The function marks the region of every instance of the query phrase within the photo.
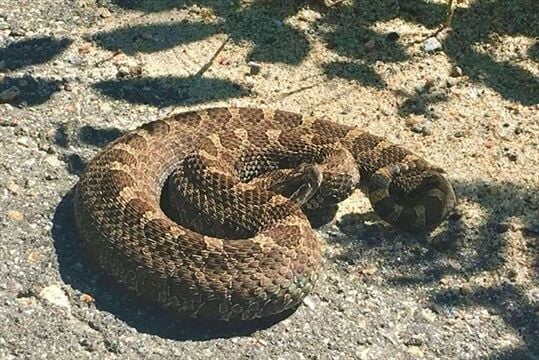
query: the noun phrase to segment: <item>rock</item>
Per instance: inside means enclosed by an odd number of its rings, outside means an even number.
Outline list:
[[[125,77],[129,75],[130,73],[130,69],[126,66],[120,66],[118,69],[118,71],[117,76],[121,78],[121,77]]]
[[[433,52],[441,49],[442,47],[442,45],[438,39],[434,37],[429,37],[424,43],[424,50],[427,52]]]
[[[47,301],[52,304],[62,307],[70,307],[69,299],[63,290],[59,286],[55,285],[51,285],[44,288],[39,292],[39,297]]]
[[[90,42],[85,42],[78,48],[78,52],[81,53],[81,54],[90,52],[90,51],[92,48],[92,43]]]
[[[80,298],[81,301],[87,304],[93,303],[96,300],[90,295],[85,293],[81,295]]]
[[[120,65],[118,68],[117,76],[120,78],[132,77],[141,75],[143,70],[142,71],[142,66],[141,66],[137,64],[131,65],[126,65]]]
[[[62,166],[62,163],[56,156],[50,155],[51,156],[47,156],[45,160],[48,164],[54,167],[58,167]]]
[[[153,34],[150,32],[146,31],[141,34],[141,38],[145,40],[152,40],[153,38]]]
[[[12,101],[19,96],[21,92],[20,91],[16,86],[13,86],[5,90],[0,93],[0,102],[10,102]]]
[[[369,50],[374,48],[376,44],[374,40],[375,39],[372,39],[368,41],[363,45],[368,49],[369,49]]]
[[[432,130],[431,123],[430,121],[425,121],[421,130],[421,133],[424,135],[428,135],[432,134]]]
[[[13,220],[18,221],[22,221],[24,220],[24,216],[21,212],[14,210],[8,210],[7,212],[7,216]]]
[[[303,303],[311,310],[315,310],[316,309],[316,305],[312,297],[313,296],[307,296],[303,299]]]
[[[434,322],[436,319],[436,314],[431,310],[427,308],[423,308],[419,313],[421,318],[430,323]]]
[[[469,283],[465,283],[461,285],[459,289],[460,293],[465,296],[469,295],[473,293],[473,290],[470,284]]]
[[[430,121],[427,120],[421,117],[415,116],[413,116],[406,119],[405,123],[413,132],[418,133],[425,135],[428,135],[432,133]]]
[[[9,36],[14,37],[22,37],[26,35],[26,33],[23,29],[17,28],[15,28],[10,30]]]
[[[31,139],[30,138],[26,136],[21,136],[23,137],[18,138],[16,142],[18,142],[16,143],[25,147],[29,148],[31,147],[33,143]]]
[[[477,99],[480,95],[480,94],[477,88],[473,87],[470,87],[467,92],[468,97],[471,99]]]
[[[97,14],[102,18],[110,18],[112,16],[111,11],[104,7],[101,7],[97,9]]]
[[[21,190],[20,186],[13,182],[10,182],[6,185],[6,189],[12,193],[12,194],[16,195],[20,194],[20,190]]]
[[[508,277],[513,280],[515,280],[518,276],[518,271],[516,269],[512,268],[510,268],[507,273]]]
[[[314,11],[310,9],[303,9],[298,12],[298,19],[304,21],[309,22],[313,22],[317,20],[321,19],[322,15],[318,12]]]
[[[450,75],[452,77],[459,77],[463,75],[463,73],[462,69],[458,66],[454,66],[451,70]]]
[[[425,356],[422,350],[417,346],[409,346],[408,348],[407,346],[407,351],[416,358],[424,358]]]
[[[366,266],[359,270],[359,272],[363,275],[367,276],[371,276],[375,275],[378,271],[378,269],[376,266],[372,265],[368,266]]]
[[[28,255],[27,260],[32,263],[36,263],[37,262],[43,257],[42,254],[36,251],[33,251]]]
[[[419,346],[423,345],[424,341],[423,340],[420,336],[414,335],[408,339],[404,341],[404,344],[407,346]]]
[[[257,75],[260,73],[262,66],[261,64],[253,61],[250,61],[248,64],[250,68],[250,75]]]

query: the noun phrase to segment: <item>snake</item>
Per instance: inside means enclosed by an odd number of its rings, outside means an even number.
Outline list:
[[[366,193],[375,212],[382,220],[405,232],[421,232],[434,230],[448,215],[457,203],[455,193],[443,170],[402,147],[354,126],[345,125],[331,120],[281,110],[243,107],[220,107],[181,112],[144,124],[109,143],[87,164],[75,188],[75,218],[86,259],[122,287],[142,300],[161,307],[178,319],[231,320],[249,320],[271,316],[298,307],[313,288],[320,274],[323,261],[322,244],[308,218],[309,211],[325,211],[347,198],[358,188]]]

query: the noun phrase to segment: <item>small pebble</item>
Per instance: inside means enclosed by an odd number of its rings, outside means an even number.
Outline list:
[[[469,98],[471,99],[475,99],[479,98],[480,94],[477,88],[473,87],[470,87],[467,92]]]
[[[78,52],[82,54],[84,53],[88,53],[91,49],[92,47],[92,43],[90,42],[85,42],[87,43],[83,43],[78,49]]]
[[[25,136],[21,136],[23,137],[18,138],[16,142],[17,142],[17,144],[24,146],[28,148],[31,147],[32,143],[32,141],[29,137]]]
[[[104,7],[101,7],[97,9],[97,14],[102,18],[108,18],[112,16],[111,11]]]
[[[418,346],[412,345],[407,348],[407,351],[415,357],[413,358],[424,358],[425,356],[425,355],[422,350]]]
[[[12,101],[19,96],[21,92],[20,91],[16,86],[13,86],[5,90],[0,93],[0,102],[10,102]]]
[[[469,295],[473,293],[473,290],[470,284],[466,283],[464,285],[463,283],[459,289],[459,290],[462,295]]]
[[[260,73],[262,66],[261,64],[253,61],[250,61],[248,64],[248,65],[250,68],[250,75],[257,75]]]
[[[424,341],[418,336],[414,336],[416,335],[413,336],[405,341],[404,344],[408,346],[419,346],[423,345]]]
[[[310,310],[314,310],[316,309],[316,305],[312,297],[313,296],[308,296],[303,299],[304,306],[305,304]]]
[[[56,156],[50,155],[51,156],[47,156],[45,160],[48,164],[54,167],[58,167],[62,166],[62,163]]]
[[[454,66],[451,70],[450,75],[452,77],[459,77],[463,75],[463,73],[462,69],[458,66]]]
[[[7,216],[13,220],[18,221],[22,221],[24,220],[24,216],[21,212],[14,210],[8,210],[7,215]]]
[[[29,262],[34,263],[38,262],[42,257],[42,254],[36,251],[32,251],[28,256],[27,259]]]
[[[11,29],[9,36],[14,37],[22,37],[26,35],[26,32],[24,30],[20,29]]]
[[[69,307],[70,305],[69,300],[67,296],[63,290],[57,285],[51,285],[44,288],[39,292],[39,297],[47,301],[52,304],[63,307]]]
[[[153,36],[151,32],[144,32],[141,34],[141,38],[145,40],[152,40],[153,38]]]
[[[83,302],[87,304],[93,303],[96,300],[90,295],[85,293],[81,295],[79,299]]]
[[[374,39],[372,39],[368,41],[364,44],[367,49],[373,49],[375,46],[376,45]]]
[[[21,190],[20,186],[13,182],[11,182],[6,185],[6,189],[12,193],[12,194],[16,195],[20,194],[20,190]]]
[[[420,313],[421,318],[430,323],[434,322],[436,319],[436,314],[431,310],[427,308],[425,308],[421,310]]]
[[[424,43],[424,50],[427,52],[433,52],[442,48],[442,45],[439,40],[434,37],[429,37]]]

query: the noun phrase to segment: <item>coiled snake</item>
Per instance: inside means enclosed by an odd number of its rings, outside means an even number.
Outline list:
[[[312,288],[320,270],[321,251],[319,242],[302,210],[330,207],[348,197],[360,182],[365,183],[372,206],[382,219],[407,231],[435,228],[455,205],[455,195],[451,185],[439,169],[405,149],[354,127],[283,111],[248,108],[214,108],[182,113],[144,125],[109,144],[89,163],[76,188],[75,213],[85,251],[92,261],[114,279],[143,298],[158,304],[179,316],[226,320],[265,317],[297,306]],[[173,200],[162,201],[163,192]]]

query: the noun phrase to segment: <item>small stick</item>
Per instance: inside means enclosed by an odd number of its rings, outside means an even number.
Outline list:
[[[196,77],[201,77],[213,64],[213,63],[219,54],[221,53],[225,46],[228,42],[230,38],[228,35],[226,38],[208,62],[202,66],[200,70],[193,76]]]

